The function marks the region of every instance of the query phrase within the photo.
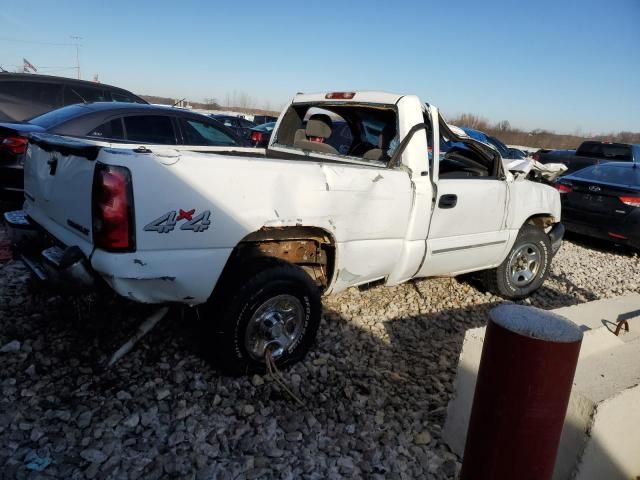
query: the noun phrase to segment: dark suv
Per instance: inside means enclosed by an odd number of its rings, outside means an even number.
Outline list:
[[[62,77],[32,74],[2,72],[0,76],[0,122],[7,122],[23,121],[61,107],[72,104],[92,102],[121,102],[147,104],[148,102],[128,91],[117,87],[94,82],[78,80]]]

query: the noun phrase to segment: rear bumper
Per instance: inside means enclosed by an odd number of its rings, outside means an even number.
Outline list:
[[[568,231],[591,237],[610,241],[618,244],[630,246],[640,250],[640,231],[636,225],[608,227],[600,225],[592,225],[569,221],[564,220]]]
[[[23,211],[13,211],[4,213],[4,220],[7,226],[15,257],[20,259],[38,280],[47,282],[58,291],[69,293],[81,293],[94,290],[98,284],[98,279],[82,251],[76,246],[68,247],[54,243],[45,233],[32,223]]]
[[[66,246],[48,233],[48,229],[42,227],[28,217],[23,210],[4,214],[16,258],[21,259],[37,278],[47,282],[53,288],[68,293],[80,293],[109,287],[119,295],[141,303],[181,303],[189,305],[197,305],[207,301],[231,253],[232,248],[161,250],[140,252],[114,253],[92,248],[84,250],[86,254],[77,246]]]
[[[551,244],[551,249],[554,256],[558,251],[560,249],[565,232],[565,226],[561,223],[556,223],[549,232],[548,234]]]

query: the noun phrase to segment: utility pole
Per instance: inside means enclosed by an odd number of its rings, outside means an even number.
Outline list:
[[[82,37],[75,35],[71,35],[70,38],[74,40],[76,49],[77,78],[80,79],[81,77],[80,63],[79,56],[79,41],[82,40]]]

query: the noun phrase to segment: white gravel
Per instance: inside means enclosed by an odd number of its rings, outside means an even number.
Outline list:
[[[73,303],[29,287],[28,273],[16,262],[0,266],[0,453],[0,468],[5,478],[49,477],[62,478],[308,478],[455,478],[459,460],[441,443],[440,436],[464,330],[486,323],[488,309],[504,300],[484,292],[472,278],[423,280],[391,288],[353,289],[326,299],[319,340],[305,360],[283,374],[290,386],[306,405],[298,408],[268,377],[224,378],[203,360],[198,349],[198,322],[192,312],[173,312],[112,370],[106,371],[101,366],[133,329],[147,308],[114,299]],[[547,309],[639,291],[637,275],[640,259],[635,254],[602,245],[566,242],[553,263],[552,277],[525,303]]]

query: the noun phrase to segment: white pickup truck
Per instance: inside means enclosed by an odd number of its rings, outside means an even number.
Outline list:
[[[434,106],[423,104],[417,96],[374,92],[333,92],[296,95],[280,116],[267,149],[207,148],[198,153],[165,146],[98,142],[42,134],[32,135],[25,162],[25,210],[5,214],[24,260],[36,274],[76,288],[106,284],[122,296],[141,302],[202,305],[210,328],[212,351],[227,369],[243,372],[263,369],[268,354],[280,365],[290,364],[304,356],[315,338],[321,313],[320,296],[373,282],[395,285],[417,277],[448,276],[484,270],[488,288],[508,298],[523,298],[543,284],[563,235],[559,195],[555,189],[508,172],[495,148],[468,138],[461,130],[447,125]],[[449,141],[465,144],[440,155],[440,144]]]

